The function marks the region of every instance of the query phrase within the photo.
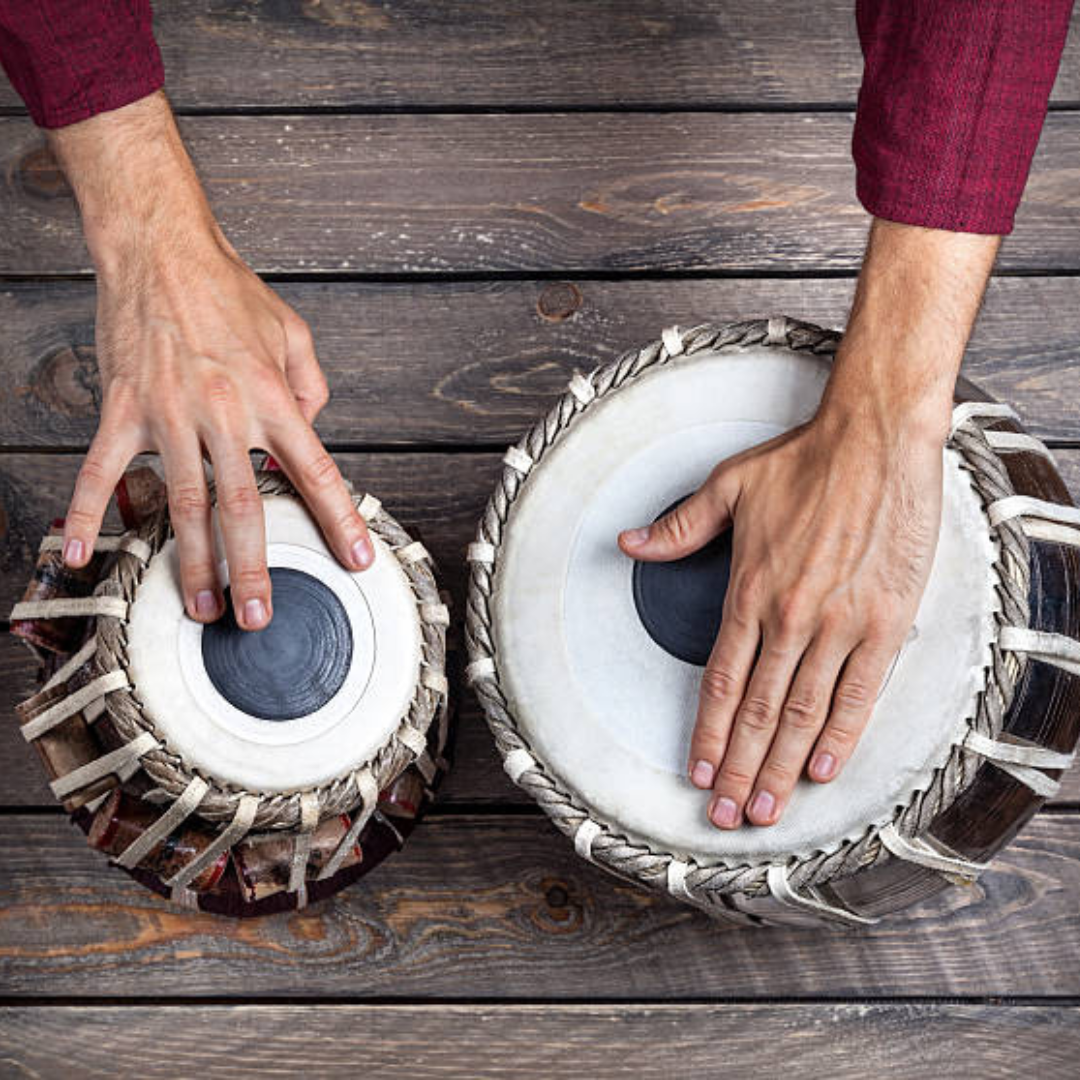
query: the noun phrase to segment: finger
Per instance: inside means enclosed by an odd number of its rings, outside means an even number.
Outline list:
[[[237,622],[244,630],[262,629],[272,618],[270,581],[266,561],[265,526],[263,506],[246,448],[231,436],[222,435],[213,440],[210,447],[216,483],[218,518],[225,547],[233,609]]]
[[[737,483],[734,470],[717,470],[697,491],[652,524],[623,531],[619,536],[619,544],[624,553],[636,559],[646,561],[668,561],[682,558],[696,551],[732,524],[734,507],[737,496]]]
[[[894,650],[877,642],[863,641],[849,656],[837,683],[827,721],[816,743],[808,772],[811,779],[827,783],[837,776],[850,757],[869,719]]]
[[[313,338],[310,329],[305,321],[293,312],[293,317],[286,322],[286,361],[285,376],[302,416],[308,424],[313,424],[316,417],[329,400],[328,384],[316,357]]]
[[[217,619],[224,608],[216,572],[208,487],[202,461],[201,448],[196,434],[192,431],[163,446],[161,452],[166,483],[171,524],[176,537],[182,589],[186,611],[194,620],[206,623]]]
[[[761,652],[735,715],[727,749],[720,763],[708,812],[709,819],[720,828],[736,828],[741,824],[745,805],[778,727],[780,711],[788,692],[792,677],[803,652],[803,644],[780,643],[766,631]]]
[[[116,486],[137,448],[129,432],[121,428],[106,414],[80,468],[64,523],[63,558],[69,566],[77,568],[86,565],[90,558],[106,512]]]
[[[318,522],[329,545],[343,565],[357,571],[365,569],[374,561],[375,553],[367,528],[335,463],[311,427],[298,413],[280,421],[270,433],[273,454],[296,488]]]
[[[754,785],[753,792],[747,804],[747,817],[755,825],[771,825],[780,819],[826,720],[834,687],[843,664],[850,651],[850,645],[835,638],[822,637],[815,640],[803,655],[780,713],[778,729]]]
[[[728,741],[731,725],[751,671],[760,637],[760,627],[756,619],[752,623],[740,621],[725,613],[715,644],[702,675],[695,725],[691,740],[688,771],[691,781],[696,787],[707,790],[712,788]]]

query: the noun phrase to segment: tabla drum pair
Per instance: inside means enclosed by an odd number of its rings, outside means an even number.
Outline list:
[[[1080,730],[1080,519],[1046,447],[1023,430],[1014,411],[960,380],[944,460],[943,512],[935,560],[914,624],[876,702],[869,725],[840,777],[827,785],[801,780],[779,824],[719,831],[705,818],[709,794],[690,785],[686,765],[702,669],[717,630],[730,557],[722,541],[681,562],[634,564],[615,545],[619,531],[653,520],[699,486],[718,462],[810,419],[818,405],[841,334],[783,318],[665,331],[662,338],[572,381],[548,413],[510,451],[467,556],[472,564],[466,616],[469,679],[479,696],[509,776],[537,801],[583,857],[622,877],[735,921],[867,925],[953,883],[971,883],[1059,785]]]
[[[365,873],[404,843],[445,770],[449,715],[445,659],[448,612],[422,543],[412,539],[371,494],[355,500],[371,531],[377,559],[363,573],[346,572],[327,549],[318,528],[280,470],[259,472],[275,611],[271,624],[257,634],[240,631],[229,613],[210,626],[198,624],[184,613],[176,551],[162,485],[150,468],[130,470],[116,492],[127,533],[100,539],[88,567],[72,571],[62,564],[58,527],[44,540],[33,581],[12,613],[12,629],[35,649],[42,661],[45,685],[18,709],[22,733],[39,751],[55,794],[87,834],[89,842],[142,883],[190,908],[239,916],[296,908],[333,893]],[[220,579],[227,586],[228,570],[215,523]]]
[[[806,921],[864,925],[955,882],[971,882],[1058,786],[1080,730],[1080,519],[1046,449],[1023,431],[1014,413],[962,382],[946,449],[941,532],[930,579],[915,621],[852,759],[831,785],[800,784],[779,824],[720,832],[705,820],[707,794],[689,785],[684,769],[703,661],[714,637],[727,566],[722,543],[684,563],[636,565],[615,546],[619,530],[653,518],[698,486],[717,462],[809,419],[817,406],[840,334],[779,318],[664,333],[663,338],[571,382],[553,408],[505,458],[505,466],[468,552],[467,668],[510,776],[543,807],[584,858],[636,883],[741,922]],[[446,766],[445,606],[424,551],[369,494],[357,503],[376,537],[376,564],[359,575],[341,569],[281,474],[261,474],[276,611],[270,629],[248,636],[227,620],[205,628],[186,618],[178,591],[175,547],[158,483],[143,469],[117,490],[128,533],[105,540],[85,572],[62,568],[58,536],[46,537],[35,579],[12,615],[14,629],[45,657],[46,685],[19,709],[23,733],[40,751],[56,793],[99,849],[150,887],[203,910],[245,915],[300,906],[352,881],[401,844]]]

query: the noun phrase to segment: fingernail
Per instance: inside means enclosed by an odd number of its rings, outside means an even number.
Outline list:
[[[773,795],[767,791],[759,791],[753,800],[750,809],[751,817],[763,820],[767,820],[771,818],[775,805],[775,800]]]
[[[374,550],[372,545],[370,539],[364,538],[356,541],[352,546],[351,552],[354,563],[360,567],[365,568],[371,565],[374,560]]]
[[[692,783],[699,788],[706,789],[712,786],[715,776],[715,767],[708,761],[700,760],[693,764],[690,776]]]
[[[811,764],[810,771],[813,778],[821,781],[830,780],[836,769],[836,759],[831,753],[823,752],[816,755]]]
[[[714,798],[709,811],[709,817],[716,826],[727,828],[734,827],[736,823],[738,810],[734,801],[730,797],[723,796]]]
[[[78,539],[69,539],[65,544],[63,557],[65,562],[70,565],[82,562],[84,550],[84,545],[82,540]]]
[[[261,627],[266,617],[266,609],[261,599],[254,598],[245,602],[244,608],[245,624],[250,627],[255,628]]]
[[[649,539],[650,530],[648,526],[626,530],[623,534],[623,538],[625,542],[631,546],[639,546],[644,543]]]
[[[217,611],[217,602],[213,592],[205,589],[197,592],[195,598],[195,609],[198,616],[206,618],[214,616]]]

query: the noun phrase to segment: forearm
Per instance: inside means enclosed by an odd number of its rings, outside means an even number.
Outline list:
[[[922,228],[875,219],[873,223],[849,321],[823,401],[823,412],[853,417],[878,432],[902,431],[944,441],[948,428],[956,378],[1000,242],[1000,237]]]
[[[99,273],[108,275],[133,258],[158,250],[178,251],[219,235],[213,216],[163,93],[156,93],[124,107],[49,133],[49,141],[77,197],[88,247]]]

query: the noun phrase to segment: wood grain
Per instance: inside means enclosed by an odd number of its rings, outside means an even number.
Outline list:
[[[10,815],[0,819],[0,983],[8,995],[131,998],[164,996],[279,997],[301,992],[310,997],[628,1000],[682,998],[857,996],[1076,995],[1080,992],[1080,908],[1080,815],[1038,816],[975,887],[954,889],[860,935],[813,930],[741,928],[719,923],[664,896],[648,894],[584,862],[544,818],[452,816],[428,819],[402,851],[357,885],[303,913],[239,922],[179,911],[103,863],[68,822],[58,815]]]
[[[639,281],[366,284],[362,283],[284,283],[274,287],[311,324],[333,397],[317,423],[322,437],[339,448],[377,444],[495,445],[512,443],[563,392],[574,368],[586,371],[656,337],[664,326],[726,321],[778,313],[831,326],[843,326],[854,288],[854,280],[661,280]],[[87,282],[53,282],[0,287],[0,370],[12,392],[0,394],[0,445],[85,448],[95,430],[100,398],[94,351],[95,286]],[[1080,439],[1080,355],[1080,278],[995,278],[991,284],[965,360],[965,374],[987,391],[1017,407],[1029,431],[1045,438]]]
[[[453,593],[455,623],[460,620],[464,602],[465,571],[463,555],[501,465],[497,454],[339,454],[342,469],[359,487],[370,486],[407,527],[419,532],[439,563],[440,578]],[[73,455],[0,454],[0,613],[5,614],[18,598],[31,572],[37,543],[52,519],[62,515],[80,458]],[[0,639],[0,805],[52,806],[53,802],[37,762],[15,729],[14,704],[31,693],[34,662],[22,644],[4,634]],[[447,804],[528,802],[505,778],[472,694],[460,688],[457,697],[463,708],[456,764],[442,797]],[[1056,456],[1075,497],[1080,495],[1080,450],[1059,450]],[[1057,803],[1080,802],[1080,766],[1066,775]]]
[[[262,1075],[315,1075],[326,1080],[352,1080],[358,1073],[407,1080],[469,1077],[475,1080],[507,1080],[543,1076],[579,1076],[595,1080],[632,1075],[638,1080],[713,1078],[719,1073],[734,1080],[787,1070],[794,1061],[806,1080],[861,1080],[870,1075],[886,1080],[939,1075],[945,1061],[964,1061],[964,1074],[986,1080],[1013,1080],[1037,1061],[1040,1080],[1072,1080],[1080,1044],[1077,1007],[946,1004],[770,1004],[430,1006],[296,1005],[129,1007],[32,1006],[0,1010],[0,1024],[5,1034],[4,1064],[11,1074],[43,1080],[68,1080],[72,1061],[78,1060],[80,1080],[112,1080],[199,1076],[214,1080]],[[198,1037],[177,1039],[178,1030]]]
[[[256,0],[173,0],[155,7],[155,32],[163,53],[169,94],[177,108],[334,106],[343,107],[638,105],[679,108],[692,104],[854,103],[863,70],[851,2],[827,0],[812,7],[757,0],[718,4],[689,0],[659,4],[652,0],[581,4],[568,0],[457,0],[433,4],[420,0],[397,0],[392,4],[347,0],[310,0],[295,4]],[[1055,101],[1080,100],[1080,50],[1075,29],[1063,58],[1054,96]],[[0,79],[0,105],[12,107],[20,101],[8,84]]]
[[[869,219],[855,198],[850,146],[852,119],[848,114],[594,114],[191,117],[180,125],[222,225],[245,259],[261,271],[393,274],[465,272],[491,275],[507,272],[815,271],[857,269]],[[55,274],[89,271],[73,200],[41,151],[41,134],[25,119],[0,119],[0,273]],[[1080,111],[1049,116],[1013,233],[1003,248],[998,266],[1008,269],[1080,269],[1080,205],[1074,196],[1080,160]]]

